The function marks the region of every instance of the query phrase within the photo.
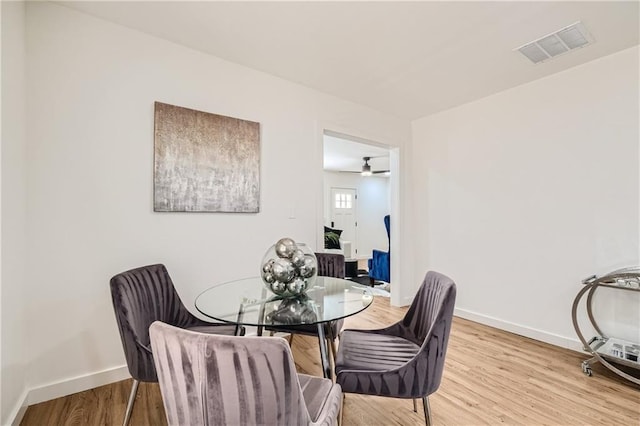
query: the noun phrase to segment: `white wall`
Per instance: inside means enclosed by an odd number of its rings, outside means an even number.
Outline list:
[[[415,236],[416,272],[431,268],[450,274],[458,283],[457,313],[485,322],[565,346],[578,347],[570,315],[573,298],[581,288],[581,280],[589,274],[606,272],[617,267],[638,264],[639,204],[639,54],[635,47],[563,72],[442,113],[413,122],[413,170],[415,214],[426,218],[416,222]],[[607,296],[609,319],[619,323],[625,336],[639,338],[640,315],[629,294]]]
[[[0,192],[1,196],[0,297],[1,350],[0,393],[0,424],[6,424],[15,417],[23,402],[26,389],[26,362],[24,314],[25,262],[26,210],[26,166],[25,105],[24,101],[25,91],[25,22],[24,2],[0,2],[1,13],[2,67],[1,163]]]
[[[397,185],[402,213],[392,235],[400,247],[401,266],[392,271],[392,281],[414,286],[430,267],[451,275],[459,284],[458,308],[460,313],[560,343],[575,340],[568,311],[583,276],[638,261],[640,182],[638,174],[638,49],[632,49],[416,122],[412,145],[409,123],[50,3],[27,4],[27,197],[20,187],[20,143],[12,163],[7,166],[4,125],[2,148],[2,367],[3,411],[8,388],[11,405],[25,386],[33,390],[30,403],[100,384],[82,377],[108,377],[110,371],[121,371],[124,360],[110,301],[108,279],[117,272],[148,263],[165,262],[184,300],[190,305],[197,294],[211,284],[250,274],[268,246],[283,234],[322,247],[317,229],[323,219],[318,193],[322,185],[322,134],[326,129],[402,147],[399,157],[401,176],[392,176],[391,185]],[[153,104],[155,100],[262,123],[261,212],[257,215],[152,213],[153,157]],[[6,224],[15,229],[10,245],[20,252],[20,232],[26,228],[27,272],[23,278],[18,268],[6,279]],[[25,344],[6,349],[20,338],[5,334],[6,317],[17,323],[26,311]],[[11,368],[17,379],[5,384],[5,367],[12,358],[29,364]],[[3,125],[5,121],[5,30],[3,24]],[[403,289],[395,301],[409,302],[412,289]],[[13,82],[20,82],[21,64],[13,64]],[[18,187],[7,186],[7,173],[18,176]],[[6,294],[24,302],[7,307]],[[622,306],[612,314],[630,319]],[[28,202],[26,218],[18,212]],[[16,202],[7,210],[7,197]]]
[[[322,189],[322,134],[327,125],[391,144],[401,144],[411,139],[409,123],[210,56],[45,2],[27,4],[28,62],[28,192],[30,196],[28,222],[28,330],[30,349],[29,387],[40,388],[30,402],[56,396],[56,383],[125,365],[111,304],[108,282],[113,274],[142,264],[165,262],[184,301],[191,307],[197,294],[212,284],[254,274],[266,249],[284,234],[320,247],[316,231],[322,220],[317,195]],[[152,212],[153,166],[153,101],[161,102],[261,122],[261,205],[259,214],[177,214]],[[296,219],[288,219],[292,208]]]
[[[358,174],[354,174],[324,171],[324,223],[329,227],[331,212],[331,188],[355,188],[358,196],[356,218],[358,225],[356,230],[357,240],[357,252],[353,251],[352,255],[357,258],[364,259],[372,258],[372,249],[388,250],[389,243],[383,221],[384,216],[390,213],[389,179],[381,176],[362,177]]]

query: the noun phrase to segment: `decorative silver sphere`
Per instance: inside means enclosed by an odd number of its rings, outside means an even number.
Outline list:
[[[270,260],[263,264],[262,268],[262,272],[265,273],[272,273],[273,269],[273,265],[275,261],[274,259],[270,259]]]
[[[286,284],[278,281],[276,281],[270,285],[270,288],[274,293],[279,294],[287,290],[287,288]]]
[[[294,252],[291,258],[291,260],[294,265],[294,266],[299,268],[304,265],[305,259],[305,253],[301,250],[299,248],[294,251]]]
[[[273,276],[276,280],[284,283],[288,283],[294,279],[295,275],[295,268],[293,264],[289,260],[285,259],[277,259],[274,263],[272,269]]]
[[[265,283],[270,284],[274,283],[276,281],[275,278],[272,273],[268,272],[262,274],[262,278]]]
[[[317,261],[314,255],[305,255],[303,265],[299,268],[300,274],[303,278],[309,278],[315,276],[317,272]]]
[[[295,242],[290,238],[286,237],[281,239],[276,243],[275,248],[276,253],[278,257],[287,259],[291,258],[297,247]]]
[[[308,287],[313,284],[317,271],[317,260],[313,252],[304,244],[297,244],[290,238],[282,238],[275,244],[271,246],[263,258],[261,269],[261,276],[263,281],[268,289],[278,295],[284,297],[294,297],[303,295]]]
[[[297,294],[301,294],[305,291],[307,286],[307,282],[301,277],[296,277],[292,282],[287,285],[288,290],[292,293]]]

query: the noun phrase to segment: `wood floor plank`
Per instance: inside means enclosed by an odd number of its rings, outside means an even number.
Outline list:
[[[434,425],[494,425],[498,424],[534,426],[609,425],[640,426],[640,387],[621,378],[599,364],[593,365],[593,378],[583,375],[580,365],[588,356],[459,318],[454,318],[443,379],[439,390],[430,397]],[[21,426],[69,425],[121,425],[131,384],[130,379],[28,407]],[[405,400],[348,394],[345,401],[344,425],[424,425],[422,405],[418,403],[418,413],[413,412],[412,400]],[[141,382],[130,425],[151,426],[166,424],[159,385]],[[363,312],[346,320],[345,328],[382,328],[401,319],[407,308],[390,307],[388,298],[376,297],[373,305]],[[298,372],[322,375],[317,338],[299,335],[294,338],[292,348]]]

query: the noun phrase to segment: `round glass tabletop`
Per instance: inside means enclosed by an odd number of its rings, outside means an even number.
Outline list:
[[[266,288],[260,277],[252,277],[220,284],[205,290],[195,300],[196,309],[206,316],[219,321],[243,325],[256,326],[317,324],[336,320],[353,315],[367,308],[373,301],[372,291],[369,287],[344,279],[317,276],[314,286],[307,289],[306,294],[295,298],[283,298],[274,294]]]

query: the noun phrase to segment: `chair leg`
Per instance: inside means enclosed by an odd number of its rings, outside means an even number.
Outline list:
[[[417,399],[414,398],[413,401],[413,411],[417,413]]]
[[[123,426],[127,426],[130,420],[131,415],[136,396],[138,388],[140,381],[134,379],[131,390],[124,417]]]
[[[425,417],[425,425],[427,426],[431,426],[432,423],[430,406],[429,404],[428,397],[426,396],[422,398],[423,400],[423,405]]]
[[[346,395],[343,393],[341,400],[340,410],[338,418],[338,426],[342,426],[343,424],[343,423],[344,403]]]
[[[329,342],[331,350],[333,361],[334,367],[335,367],[337,356],[337,352],[335,344],[335,340],[331,339]]]
[[[330,347],[332,355],[334,368],[335,368],[337,356],[337,351],[335,343],[336,336],[334,335],[331,322],[329,323],[327,327],[326,334],[328,343]]]

